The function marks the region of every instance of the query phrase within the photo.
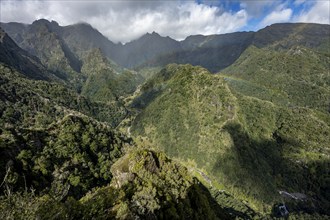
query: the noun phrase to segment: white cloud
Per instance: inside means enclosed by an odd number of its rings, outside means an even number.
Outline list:
[[[280,7],[279,9],[272,12],[263,19],[260,24],[260,27],[264,27],[268,25],[274,24],[275,23],[279,23],[288,22],[291,20],[293,12],[292,9],[288,8],[284,8]]]
[[[0,16],[2,22],[7,22],[14,21],[26,23],[30,23],[37,19],[44,18],[57,21],[61,25],[67,25],[83,21],[89,23],[96,28],[111,40],[116,42],[119,41],[126,42],[139,37],[147,32],[155,31],[164,36],[169,36],[178,40],[183,39],[188,35],[199,34],[217,34],[237,31],[247,24],[248,17],[247,12],[243,9],[237,12],[225,11],[218,7],[205,4],[199,4],[195,2],[177,1],[74,1],[1,1]]]
[[[240,3],[240,7],[247,10],[248,13],[250,17],[258,17],[263,15],[265,11],[269,10],[270,8],[275,7],[280,4],[281,4],[281,1],[279,0],[266,0],[262,1],[258,0],[241,0]]]
[[[302,13],[294,18],[293,19],[294,21],[299,22],[319,23],[326,24],[330,24],[330,1],[316,1],[314,5],[308,10],[303,11]]]

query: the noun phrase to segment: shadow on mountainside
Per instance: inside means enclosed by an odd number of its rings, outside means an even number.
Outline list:
[[[283,197],[280,197],[279,190],[302,193],[308,196],[311,206],[300,209],[293,205],[290,210],[297,211],[302,211],[310,213],[330,214],[329,203],[330,193],[328,177],[330,161],[310,161],[305,164],[297,158],[290,158],[290,155],[285,154],[289,150],[299,152],[299,142],[294,139],[284,139],[275,131],[272,139],[259,141],[253,138],[237,123],[230,123],[223,128],[231,135],[233,142],[233,147],[226,153],[220,156],[216,164],[213,169],[213,173],[216,173],[219,169],[223,170],[227,182],[235,187],[241,189],[246,194],[257,200],[267,204],[274,204],[274,202],[283,202]]]
[[[252,219],[249,215],[233,208],[221,207],[217,202],[212,196],[208,189],[201,183],[197,183],[190,186],[187,191],[186,197],[182,198],[177,201],[173,200],[169,201],[153,214],[141,217],[148,219],[211,219],[235,219],[238,217],[245,219]]]

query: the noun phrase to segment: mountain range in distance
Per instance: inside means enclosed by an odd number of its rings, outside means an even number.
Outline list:
[[[288,45],[285,39],[290,39],[291,44],[302,45],[309,47],[317,47],[321,45],[326,37],[329,36],[329,30],[326,25],[315,24],[311,25],[305,24],[275,24],[256,32],[243,32],[227,34],[206,36],[200,35],[189,36],[184,41],[177,41],[168,37],[163,37],[156,33],[147,33],[138,39],[124,44],[115,44],[105,37],[90,25],[84,23],[60,27],[57,22],[42,19],[34,22],[30,25],[15,23],[2,23],[1,26],[14,40],[20,47],[34,55],[38,53],[34,48],[38,48],[34,44],[42,44],[42,41],[34,41],[39,37],[35,34],[44,32],[51,35],[48,40],[53,41],[58,41],[63,49],[72,69],[79,70],[79,60],[83,53],[93,48],[100,48],[105,55],[119,65],[130,69],[148,66],[163,66],[169,63],[189,63],[193,65],[199,65],[206,68],[212,72],[217,72],[232,64],[241,54],[245,49],[252,45],[259,47],[266,47],[275,42],[282,42],[277,47],[288,47],[294,45]]]
[[[153,32],[125,44],[114,44],[90,25],[83,23],[61,27],[57,22],[40,19],[31,24],[1,23],[0,38],[0,207],[0,219],[92,219],[276,219],[280,218],[299,219],[328,219],[330,214],[330,190],[329,186],[330,148],[329,142],[330,130],[330,25],[299,23],[274,24],[256,32],[241,32],[210,36],[193,35],[180,42]]]

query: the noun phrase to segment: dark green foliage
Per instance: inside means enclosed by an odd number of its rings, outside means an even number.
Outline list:
[[[35,219],[36,211],[40,208],[40,204],[37,197],[35,195],[33,191],[32,192],[16,193],[11,194],[6,197],[2,195],[1,197],[0,195],[0,218],[3,219],[26,219],[30,220]]]
[[[303,193],[315,199],[313,212],[327,213],[329,201],[328,202],[327,171],[329,164],[328,156],[329,147],[327,138],[330,133],[330,129],[327,123],[329,117],[307,108],[292,108],[278,107],[272,103],[240,95],[233,96],[221,77],[208,74],[204,69],[196,67],[170,65],[152,78],[141,88],[141,95],[136,98],[136,103],[145,103],[133,123],[132,130],[134,134],[146,136],[168,154],[185,161],[193,160],[199,168],[203,168],[221,184],[221,188],[247,201],[260,211],[270,212],[270,208],[273,203],[281,200],[278,190],[284,189],[290,191]],[[152,98],[146,94],[156,92]],[[317,116],[322,115],[322,119]]]
[[[60,84],[43,81],[36,81],[27,79],[11,68],[0,64],[0,69],[1,73],[0,78],[0,92],[1,96],[0,103],[0,121],[3,126],[7,123],[17,126],[21,125],[24,127],[29,127],[33,126],[46,127],[59,117],[63,117],[67,113],[77,111],[96,118],[102,121],[105,121],[114,126],[118,125],[119,123],[127,113],[125,108],[118,102],[109,103],[93,102]]]
[[[25,187],[33,187],[39,192],[43,191],[49,193],[59,199],[61,199],[69,195],[79,198],[93,187],[97,186],[104,185],[110,181],[112,176],[110,172],[110,168],[114,161],[118,159],[122,154],[123,145],[130,144],[130,140],[120,135],[115,133],[106,125],[95,122],[85,117],[69,115],[44,130],[2,129],[1,134],[1,179],[4,179],[6,184],[14,190]],[[18,176],[12,181],[4,176],[9,174],[11,176]]]
[[[237,216],[237,218],[248,219],[255,219],[262,218],[255,211],[251,209],[248,205],[241,201],[236,199],[232,196],[223,191],[221,191],[214,189],[209,190],[211,191],[212,196],[221,207],[233,215]]]
[[[40,20],[31,25],[3,24],[18,44],[37,56],[48,69],[44,68],[38,60],[17,47],[5,33],[1,32],[0,99],[0,219],[238,219],[250,219],[283,217],[278,206],[284,203],[289,212],[288,219],[326,219],[330,211],[329,152],[330,121],[329,112],[329,25],[289,24],[273,25],[257,32],[239,33],[216,36],[193,36],[180,43],[153,33],[125,45],[114,45],[89,25],[83,24],[61,27],[55,22]],[[203,68],[189,65],[169,65],[154,75],[157,69],[143,69],[140,74],[118,67],[108,56],[129,66],[136,66],[147,61],[147,66],[176,61],[202,65],[214,71],[235,63],[224,70],[225,76],[211,74]],[[164,150],[166,154],[187,166],[174,162],[163,153],[141,148],[129,138],[113,130],[117,126],[137,141]],[[147,82],[139,87],[144,79],[148,78]],[[203,184],[192,176],[197,176]]]
[[[48,195],[37,197],[31,193],[19,194],[15,193],[9,197],[1,197],[0,204],[1,217],[21,219],[24,218],[32,219],[36,217],[43,219],[89,219],[93,218],[100,219],[134,219],[138,218],[147,219],[234,219],[238,216],[237,213],[225,209],[219,206],[205,187],[194,178],[190,176],[186,168],[175,163],[166,157],[164,153],[159,153],[147,150],[135,150],[127,154],[112,166],[111,171],[114,175],[111,185],[100,188],[96,188],[87,194],[79,200],[69,197],[61,202]]]
[[[107,184],[111,178],[110,165],[122,155],[122,146],[131,142],[121,135],[114,133],[109,125],[94,121],[81,113],[82,112],[108,122],[115,126],[120,122],[126,112],[124,108],[114,104],[94,103],[59,84],[27,79],[11,68],[1,65],[0,104],[1,125],[0,132],[0,145],[1,157],[0,164],[1,168],[0,179],[4,180],[2,187],[6,186],[10,190],[19,190],[31,186],[40,192],[44,191],[60,198],[69,194],[78,198],[95,186]]]
[[[172,163],[164,154],[145,151],[140,151],[127,155],[133,165],[126,169],[133,169],[128,176],[134,176],[131,182],[127,182],[122,186],[118,188],[118,171],[123,172],[116,166],[112,166],[113,162],[122,156],[123,145],[131,144],[130,140],[119,134],[114,133],[111,128],[70,109],[79,107],[74,101],[75,93],[58,84],[39,81],[32,81],[24,78],[18,73],[2,65],[2,98],[2,121],[5,126],[1,129],[0,150],[2,171],[0,179],[4,179],[2,186],[4,190],[0,204],[5,218],[33,218],[37,216],[43,219],[84,218],[88,219],[94,216],[101,218],[144,216],[148,218],[159,216],[166,219],[187,216],[194,219],[207,218],[216,218],[216,216],[231,216],[225,213],[220,212],[217,204],[205,188],[201,188],[188,174],[185,168]],[[113,175],[116,177],[113,181],[114,187],[98,189],[92,196],[83,197],[80,202],[76,200],[95,187],[105,185],[111,181]],[[20,191],[26,190],[30,187],[34,189],[38,196],[30,193],[21,194]],[[25,98],[27,102],[21,101]],[[60,98],[64,96],[68,99]]]
[[[233,98],[221,77],[213,76],[204,69],[188,65],[184,66],[173,65],[169,65],[143,86],[141,90],[142,94],[133,102],[133,106],[147,106],[147,108],[139,114],[133,124],[133,131],[155,138],[165,149],[170,156],[177,156],[184,152],[186,159],[200,153],[204,153],[211,157],[212,153],[208,150],[201,152],[201,148],[208,149],[208,144],[214,144],[209,138],[208,134],[217,128],[211,124],[217,123],[220,124],[233,117]],[[155,93],[152,98],[148,93]]]
[[[112,186],[123,195],[118,206],[114,208],[117,213],[117,217],[128,218],[139,217],[145,219],[234,219],[235,215],[232,216],[221,208],[212,198],[207,189],[195,179],[190,176],[186,168],[175,163],[166,157],[164,153],[160,153],[147,150],[139,150],[126,155],[115,163],[111,169],[114,174],[114,178],[112,181]],[[93,194],[92,198],[96,196],[98,194]],[[122,212],[123,208],[126,212]]]

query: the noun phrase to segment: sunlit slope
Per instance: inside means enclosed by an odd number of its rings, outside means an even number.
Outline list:
[[[253,46],[246,50],[234,64],[222,71],[227,76],[226,80],[232,89],[245,95],[252,96],[265,100],[271,101],[275,103],[289,107],[306,107],[319,110],[325,112],[329,111],[330,83],[330,74],[329,70],[330,60],[329,53],[325,53],[314,51],[310,49],[302,47],[294,47],[288,50],[273,50],[269,48],[259,49]]]
[[[304,193],[316,199],[316,206],[325,211],[327,204],[327,179],[326,175],[329,164],[329,147],[327,138],[330,132],[328,115],[304,108],[289,108],[278,106],[270,102],[237,94],[234,96],[221,76],[211,74],[201,67],[193,67],[189,65],[169,65],[141,87],[141,93],[133,102],[132,106],[138,109],[139,113],[134,121],[131,129],[134,135],[146,136],[156,145],[170,156],[189,163],[205,171],[211,176],[215,178],[219,188],[227,190],[240,198],[246,199],[259,209],[269,210],[270,206],[281,200],[277,190],[283,189],[291,191]]]

